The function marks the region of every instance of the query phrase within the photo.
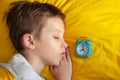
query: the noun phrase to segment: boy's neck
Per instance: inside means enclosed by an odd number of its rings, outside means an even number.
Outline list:
[[[45,66],[45,64],[43,64],[41,60],[40,61],[40,57],[38,60],[37,56],[33,55],[35,53],[24,53],[26,52],[22,53],[22,54],[26,59],[32,67],[34,69],[32,70],[36,70],[34,71],[39,74],[39,73],[43,72],[42,71]]]

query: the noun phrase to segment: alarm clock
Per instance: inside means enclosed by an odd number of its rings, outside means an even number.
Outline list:
[[[91,41],[89,40],[77,40],[76,43],[76,52],[77,56],[82,57],[89,57],[89,56],[91,52]]]

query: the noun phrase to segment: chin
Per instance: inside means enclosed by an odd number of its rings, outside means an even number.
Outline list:
[[[51,64],[55,66],[56,66],[60,64],[60,61],[55,61],[55,62]]]

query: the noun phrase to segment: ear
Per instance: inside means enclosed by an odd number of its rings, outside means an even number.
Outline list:
[[[34,40],[33,35],[29,34],[24,34],[22,38],[22,43],[24,48],[27,49],[31,49],[31,50],[35,49],[35,44]]]

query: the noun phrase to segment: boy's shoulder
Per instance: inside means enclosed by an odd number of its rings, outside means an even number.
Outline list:
[[[15,77],[5,68],[1,66],[0,67],[0,80],[15,80]]]

